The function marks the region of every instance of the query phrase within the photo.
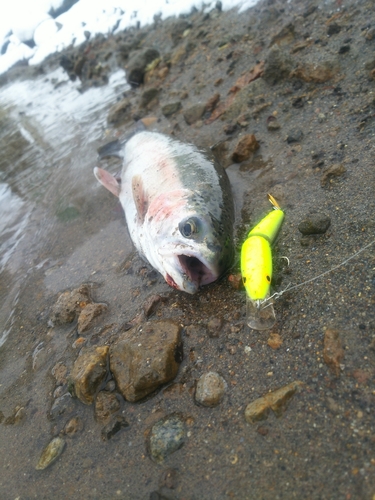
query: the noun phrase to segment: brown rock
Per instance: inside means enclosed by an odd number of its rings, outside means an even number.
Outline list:
[[[61,294],[52,309],[51,320],[56,325],[60,325],[73,322],[76,317],[87,304],[91,303],[89,288],[87,285],[81,285],[80,287],[71,291],[66,291]]]
[[[252,153],[253,153],[259,148],[259,144],[256,139],[254,134],[246,134],[239,140],[231,157],[234,163],[239,163],[248,159]]]
[[[207,106],[204,104],[199,103],[199,104],[194,105],[186,109],[183,114],[185,120],[188,125],[191,125],[198,121],[203,115]]]
[[[146,318],[149,318],[155,311],[158,305],[162,302],[166,302],[166,298],[159,296],[161,295],[154,294],[152,295],[146,299],[143,305],[143,310],[145,314]]]
[[[329,182],[331,178],[336,177],[343,175],[346,171],[346,169],[343,164],[333,164],[323,172],[321,179],[321,186],[323,187]]]
[[[250,424],[267,418],[270,409],[274,412],[277,417],[281,416],[285,410],[291,398],[302,384],[300,381],[295,381],[281,388],[267,394],[257,399],[248,405],[245,410],[245,418]]]
[[[269,339],[268,337],[267,343],[271,348],[275,350],[280,348],[283,342],[283,341],[280,335],[276,333],[271,333]]]
[[[343,350],[338,330],[328,328],[325,332],[324,341],[323,358],[325,362],[329,367],[334,374],[338,377],[340,376],[340,364],[342,363],[344,356],[344,350]]]
[[[208,112],[212,112],[215,108],[220,100],[220,94],[218,93],[216,93],[206,102],[205,109]]]
[[[323,83],[328,81],[334,77],[337,73],[338,69],[331,63],[327,61],[319,64],[309,64],[307,63],[298,67],[292,72],[290,76],[297,78],[306,82]]]
[[[78,318],[78,333],[81,334],[85,332],[90,329],[93,325],[94,319],[100,315],[107,310],[108,306],[103,303],[92,303],[84,307],[81,312]]]
[[[261,420],[265,420],[268,416],[270,409],[268,402],[264,397],[261,397],[252,402],[253,403],[248,404],[245,410],[245,419],[250,423],[254,423]]]
[[[65,384],[66,384],[67,380],[66,376],[68,371],[66,366],[61,362],[59,362],[53,367],[52,371],[52,375],[55,377],[56,381],[56,385],[60,385],[61,386]]]
[[[146,323],[139,327],[133,328],[122,335],[117,343],[111,346],[110,355],[110,368],[121,392],[127,400],[133,402],[141,399],[154,391],[163,384],[174,379],[178,371],[179,363],[182,359],[181,350],[180,326],[171,321],[155,321]]]
[[[107,358],[109,347],[106,346],[88,348],[80,355],[75,362],[71,375],[77,397],[85,404],[90,405],[94,400],[94,396],[100,385],[103,381],[107,372]]]
[[[221,329],[222,329],[223,325],[223,318],[221,317],[214,317],[209,320],[207,324],[207,328],[208,334],[210,338],[215,338],[219,337]]]
[[[82,421],[81,418],[76,416],[76,417],[71,418],[67,423],[64,428],[64,432],[67,436],[71,437],[78,433],[78,432],[82,431],[84,426]]]
[[[107,120],[109,124],[116,126],[132,120],[131,109],[131,104],[129,100],[125,98],[120,101],[111,107],[108,114]]]
[[[95,416],[97,421],[104,424],[109,420],[111,416],[117,412],[120,408],[120,404],[115,394],[110,392],[104,391],[100,391],[97,395],[95,403]]]

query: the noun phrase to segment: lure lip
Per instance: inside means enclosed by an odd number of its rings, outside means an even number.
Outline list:
[[[267,330],[273,327],[276,322],[276,317],[273,305],[272,299],[267,298],[263,300],[253,300],[246,294],[246,318],[247,324],[251,329],[260,331]]]

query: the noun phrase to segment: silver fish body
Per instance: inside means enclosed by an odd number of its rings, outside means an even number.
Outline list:
[[[234,213],[231,189],[225,170],[216,162],[190,144],[186,144],[159,133],[144,131],[136,134],[127,141],[122,152],[124,160],[120,184],[113,175],[99,168],[94,169],[95,176],[106,188],[119,197],[124,210],[130,235],[138,251],[149,263],[163,275],[167,283],[177,289],[194,294],[200,287],[216,280],[231,264],[233,256],[233,233]]]

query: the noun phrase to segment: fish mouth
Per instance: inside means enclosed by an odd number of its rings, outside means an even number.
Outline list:
[[[187,255],[182,254],[177,256],[179,262],[184,274],[186,275],[190,282],[196,285],[197,290],[201,286],[208,284],[216,280],[217,276],[203,261],[199,259],[195,256]]]

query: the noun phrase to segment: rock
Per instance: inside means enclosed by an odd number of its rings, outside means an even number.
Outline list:
[[[87,304],[92,302],[91,301],[88,285],[81,285],[80,287],[71,291],[66,291],[61,294],[52,309],[51,320],[56,325],[62,325],[68,323],[72,323],[76,317]]]
[[[248,404],[245,410],[245,418],[250,424],[267,418],[269,413],[270,409],[274,412],[277,417],[280,417],[285,411],[290,400],[297,390],[302,386],[302,382],[296,381],[265,395]]]
[[[92,303],[84,307],[81,312],[78,318],[78,333],[81,334],[89,330],[93,325],[94,319],[105,312],[108,308],[107,304],[101,303]]]
[[[275,116],[272,115],[267,118],[267,129],[270,131],[274,131],[280,129],[280,125]]]
[[[76,395],[83,403],[89,405],[94,401],[94,396],[105,377],[107,372],[107,358],[109,347],[107,346],[103,346],[99,347],[92,347],[81,351],[82,354],[76,359],[71,375]]]
[[[156,294],[152,295],[146,299],[143,305],[143,310],[145,314],[146,318],[148,318],[153,314],[154,314],[157,307],[160,303],[165,302],[166,302],[166,298]]]
[[[327,35],[330,36],[335,35],[333,34],[338,34],[341,30],[342,28],[336,22],[332,22],[332,23],[328,25],[327,31]]]
[[[299,231],[304,235],[319,234],[324,234],[330,226],[331,221],[330,217],[323,213],[319,212],[315,212],[308,214],[304,220],[299,223],[298,227]]]
[[[242,136],[238,142],[231,157],[232,161],[236,163],[239,163],[248,159],[252,153],[259,149],[259,144],[256,139],[254,134],[247,134]]]
[[[338,73],[338,68],[336,64],[330,61],[325,61],[318,64],[313,64],[305,63],[299,66],[292,72],[290,76],[302,80],[306,82],[323,83],[328,81],[334,77]]]
[[[206,109],[206,105],[204,104],[196,104],[185,110],[183,114],[185,120],[188,125],[191,125],[198,121],[203,115]]]
[[[36,466],[36,470],[44,470],[49,466],[56,461],[63,451],[65,447],[65,440],[60,437],[55,437],[44,449]]]
[[[171,38],[174,45],[177,45],[178,43],[182,38],[185,31],[191,27],[191,23],[184,19],[177,19],[174,23],[174,25],[170,33]]]
[[[159,89],[152,87],[152,88],[145,90],[142,95],[140,101],[140,107],[142,108],[146,108],[149,104],[152,101],[157,98],[158,95],[160,91]]]
[[[216,93],[207,101],[205,107],[205,111],[211,113],[216,107],[220,100],[220,96],[221,97],[219,93]]]
[[[143,83],[146,70],[147,66],[160,56],[159,52],[155,49],[151,48],[147,48],[133,55],[126,66],[126,71],[127,79],[130,85],[137,86]]]
[[[321,182],[321,186],[324,187],[333,177],[337,177],[343,175],[346,171],[346,169],[343,164],[333,164],[325,170],[323,172],[320,182]]]
[[[160,420],[156,423],[153,426],[148,437],[148,449],[151,457],[155,462],[160,463],[164,461],[166,457],[173,453],[183,446],[186,436],[185,424],[179,415],[172,414]]]
[[[300,142],[302,139],[304,135],[301,129],[293,129],[291,130],[290,130],[287,136],[287,143],[290,144],[296,142]]]
[[[178,473],[176,469],[174,469],[170,468],[170,469],[165,470],[162,474],[159,481],[159,487],[162,488],[164,487],[170,489],[176,489],[178,485]]]
[[[100,391],[97,395],[95,403],[95,417],[98,422],[102,423],[106,423],[110,418],[114,414],[120,409],[120,405],[119,401],[114,393],[104,391]]]
[[[67,376],[66,378],[67,372],[67,368],[62,362],[58,362],[52,369],[52,375],[55,377],[56,381],[56,385],[65,385],[67,382]]]
[[[52,420],[65,413],[73,412],[75,406],[72,397],[69,392],[67,392],[61,396],[56,398],[53,403],[50,411],[47,416]]]
[[[21,406],[16,406],[12,415],[8,417],[4,420],[4,425],[16,425],[21,423],[26,417],[26,412],[25,407]]]
[[[211,338],[218,338],[220,334],[220,332],[223,326],[223,318],[221,317],[216,317],[212,318],[208,321],[207,326],[208,336]]]
[[[64,432],[67,436],[72,437],[79,432],[83,431],[84,425],[82,420],[80,417],[76,416],[76,417],[71,418],[66,424],[64,428]]]
[[[270,407],[267,401],[264,397],[261,397],[252,402],[253,403],[248,404],[245,410],[245,419],[250,423],[254,423],[263,420],[267,419],[270,409]]]
[[[271,333],[269,339],[268,337],[267,343],[271,348],[275,350],[280,348],[283,342],[281,337],[279,334],[275,333]]]
[[[181,345],[180,326],[171,321],[156,321],[146,323],[139,327],[135,327],[122,335],[117,342],[110,347],[110,369],[113,374],[120,391],[127,400],[133,402],[142,399],[162,385],[174,379],[178,372],[179,364],[182,360],[181,351]]]
[[[106,441],[110,439],[123,428],[125,428],[129,426],[129,424],[125,418],[125,417],[118,415],[117,415],[103,428],[101,434],[102,440]]]
[[[128,99],[124,98],[110,108],[107,119],[108,123],[114,126],[118,126],[124,123],[132,120],[132,112],[131,103]]]
[[[338,330],[327,328],[325,332],[324,341],[323,358],[325,362],[334,374],[338,377],[340,376],[341,367],[340,366],[344,358],[344,350],[341,343]]]
[[[350,45],[348,44],[344,44],[346,45],[343,45],[339,48],[338,53],[339,54],[341,55],[349,52],[350,50]]]
[[[174,114],[181,109],[182,106],[180,101],[178,101],[176,102],[170,103],[163,106],[161,110],[164,116],[167,117],[168,117]]]
[[[285,52],[280,49],[278,45],[274,45],[270,50],[266,58],[265,63],[264,69],[262,77],[269,83],[274,84],[288,77],[292,69],[292,62],[290,56]]]
[[[224,396],[225,390],[227,385],[224,379],[218,373],[214,372],[209,372],[202,375],[199,380],[197,384],[195,395],[195,400],[203,406],[212,407],[216,406],[220,403]]]
[[[236,290],[238,290],[243,289],[244,285],[243,286],[243,281],[241,273],[236,273],[238,274],[231,274],[228,276],[228,280],[231,286]]]

